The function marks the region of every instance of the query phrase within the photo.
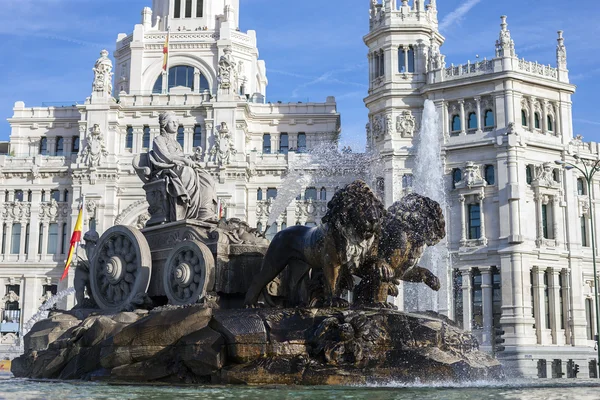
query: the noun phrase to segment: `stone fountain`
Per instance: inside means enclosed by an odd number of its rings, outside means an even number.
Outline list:
[[[12,362],[12,372],[16,377],[102,380],[128,382],[281,384],[359,384],[398,381],[478,380],[503,377],[499,363],[489,355],[479,351],[476,339],[442,315],[399,312],[387,301],[389,296],[397,296],[400,280],[423,283],[433,290],[441,289],[439,280],[431,271],[418,265],[425,247],[434,245],[445,236],[444,218],[439,203],[418,194],[410,194],[386,209],[364,181],[356,181],[335,192],[320,225],[314,227],[294,226],[277,233],[270,244],[241,220],[216,220],[214,210],[214,185],[210,176],[182,152],[173,136],[178,125],[171,114],[160,114],[161,133],[150,152],[133,160],[144,184],[152,216],[143,230],[118,225],[106,231],[88,250],[88,262],[82,262],[78,297],[84,305],[96,304],[96,308],[76,308],[70,311],[52,311],[47,318],[36,323],[24,338],[24,354]],[[352,305],[341,297],[347,291],[353,291],[355,300]]]

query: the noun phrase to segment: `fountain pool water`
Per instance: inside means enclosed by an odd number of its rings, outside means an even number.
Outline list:
[[[446,214],[447,205],[446,192],[444,182],[444,168],[441,150],[442,137],[439,127],[439,116],[432,100],[425,100],[424,109],[420,131],[413,149],[415,160],[413,175],[413,190],[417,193],[428,197],[438,202]],[[424,311],[428,310],[439,311],[439,305],[447,302],[443,297],[447,296],[448,274],[448,252],[445,238],[435,246],[426,249],[419,264],[433,272],[440,280],[442,290],[436,294],[428,287],[420,283],[410,283],[404,282],[404,311]]]

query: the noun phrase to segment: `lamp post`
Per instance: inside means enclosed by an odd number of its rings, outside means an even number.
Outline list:
[[[593,177],[600,169],[600,160],[588,164],[582,160],[578,155],[574,156],[576,162],[580,162],[583,168],[581,168],[575,164],[560,160],[555,161],[556,164],[561,165],[567,170],[576,169],[582,174],[586,181],[587,185],[587,191],[589,204],[592,256],[594,280],[596,332],[595,338],[597,353],[597,366],[600,367],[600,348],[599,342],[600,328],[600,318],[598,291],[598,279],[596,261],[596,250],[595,235],[594,216],[592,204],[592,181]],[[597,377],[600,377],[600,373],[597,372]],[[600,368],[597,371],[600,372]]]

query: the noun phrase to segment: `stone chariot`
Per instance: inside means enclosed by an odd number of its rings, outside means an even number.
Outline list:
[[[211,205],[214,198],[214,183],[206,171],[199,171],[200,166],[182,154],[166,154],[172,158],[174,165],[163,162],[159,166],[170,165],[169,169],[158,170],[156,159],[162,155],[158,153],[162,144],[156,138],[152,151],[134,156],[133,165],[144,185],[150,218],[142,230],[132,226],[118,225],[110,228],[99,238],[90,263],[89,279],[92,296],[101,309],[117,311],[142,305],[150,299],[155,304],[186,305],[208,300],[215,301],[224,308],[240,306],[254,275],[260,271],[262,259],[268,248],[268,241],[243,221],[235,219],[217,221],[214,209]],[[172,195],[173,184],[191,185],[183,179],[203,179],[204,184],[196,194],[196,201],[200,195],[209,199],[208,206],[198,211],[202,216],[190,216],[190,203],[186,204],[185,197]],[[173,118],[172,114],[161,115],[161,126],[164,134],[163,141],[168,141],[169,128],[164,126]]]

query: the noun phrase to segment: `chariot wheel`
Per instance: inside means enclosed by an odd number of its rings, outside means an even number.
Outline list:
[[[110,228],[99,239],[90,268],[90,280],[92,295],[99,307],[106,310],[118,311],[130,304],[136,296],[146,293],[150,282],[152,262],[150,249],[144,235],[137,229],[129,226],[119,225]]]
[[[214,285],[215,263],[212,253],[204,243],[196,241],[189,240],[178,243],[171,251],[165,263],[163,271],[163,286],[169,300],[169,304],[180,305],[193,304],[202,299],[206,294]]]

